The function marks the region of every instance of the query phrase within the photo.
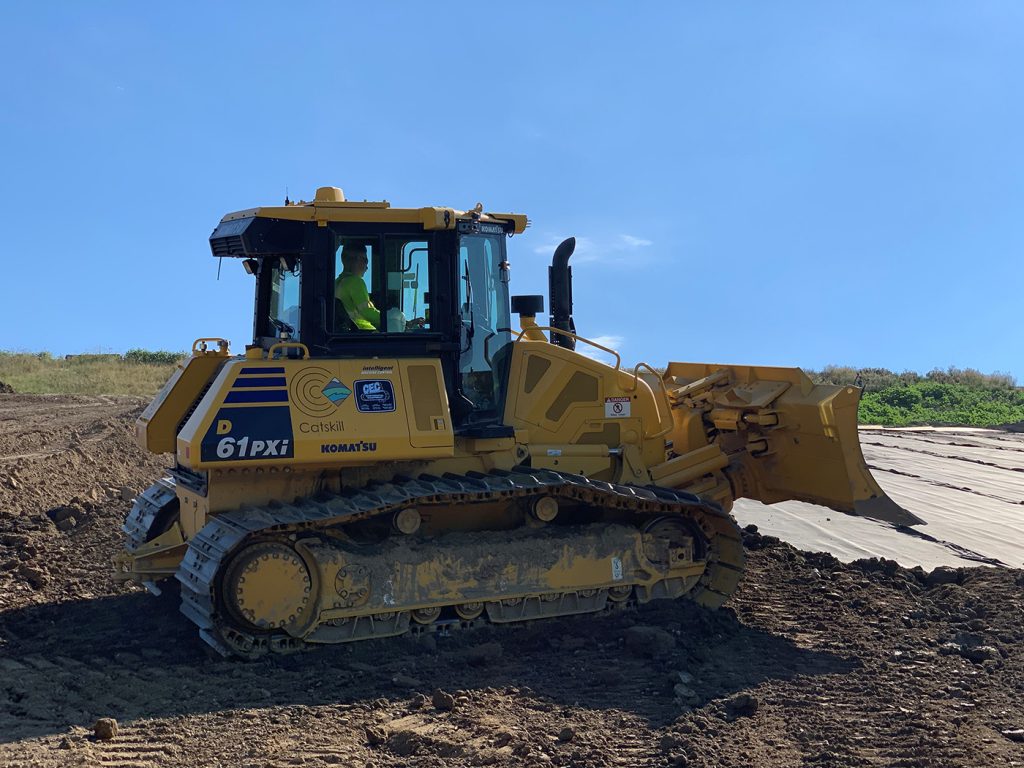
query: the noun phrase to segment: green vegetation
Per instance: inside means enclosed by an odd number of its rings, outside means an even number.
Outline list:
[[[148,397],[154,396],[174,370],[178,361],[186,354],[162,351],[132,350],[123,356],[115,354],[87,354],[55,358],[49,352],[33,353],[16,353],[0,351],[0,381],[18,393],[33,394],[85,394],[132,395]]]
[[[924,375],[907,371],[898,374],[888,370],[875,368],[857,369],[848,367],[830,366],[821,371],[806,371],[815,382],[843,385],[859,385],[864,387],[859,410],[859,423],[901,426],[929,424],[937,425],[991,426],[1024,421],[1024,388],[1017,387],[1013,377],[1005,374],[984,374],[972,369],[958,369],[934,370]]]
[[[188,354],[183,352],[157,351],[153,351],[141,349],[130,349],[124,355],[124,360],[127,362],[147,364],[168,365],[175,365]]]

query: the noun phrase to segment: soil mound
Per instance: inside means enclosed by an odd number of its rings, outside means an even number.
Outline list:
[[[116,589],[110,577],[109,557],[120,545],[120,525],[131,504],[122,497],[122,486],[139,490],[158,478],[170,459],[144,454],[134,442],[134,422],[145,403],[136,398],[13,395],[4,402],[10,417],[0,421],[0,603],[0,610],[28,604],[95,596]]]

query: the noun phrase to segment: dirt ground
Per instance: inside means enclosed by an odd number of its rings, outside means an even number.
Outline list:
[[[1024,570],[990,567],[903,569],[891,561],[868,559],[845,564],[830,555],[802,552],[769,536],[747,533],[749,574],[728,607],[712,614],[684,601],[592,617],[360,644],[252,663],[211,660],[173,600],[112,584],[108,559],[121,545],[120,526],[133,494],[158,476],[164,460],[143,454],[133,443],[133,422],[143,403],[125,398],[1,395],[0,400],[0,766],[448,766],[969,766],[1024,765]],[[92,724],[104,717],[116,718],[120,729],[113,740],[96,740]]]

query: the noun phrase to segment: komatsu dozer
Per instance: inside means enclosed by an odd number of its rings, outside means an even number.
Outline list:
[[[147,451],[174,456],[169,473],[137,497],[125,523],[126,551],[114,558],[117,577],[158,591],[178,582],[182,611],[219,653],[245,657],[406,633],[417,627],[503,623],[595,612],[658,599],[688,598],[713,609],[728,599],[743,575],[744,549],[730,506],[741,496],[770,503],[793,498],[904,526],[921,522],[885,496],[864,463],[857,434],[858,388],[816,385],[798,369],[672,362],[623,366],[618,354],[577,334],[572,316],[571,238],[557,247],[549,274],[550,324],[540,325],[544,296],[509,296],[508,240],[528,226],[524,215],[435,207],[400,209],[383,202],[348,202],[339,188],[323,187],[311,201],[245,210],[225,216],[209,238],[214,257],[239,259],[255,283],[253,342],[235,356],[224,339],[202,338],[137,421],[137,441]],[[575,350],[580,344],[603,350],[612,362],[604,364]]]

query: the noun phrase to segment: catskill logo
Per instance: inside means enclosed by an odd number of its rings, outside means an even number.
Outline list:
[[[304,421],[299,423],[299,431],[305,434],[315,433],[336,432],[344,432],[344,422],[339,420],[317,423]]]

